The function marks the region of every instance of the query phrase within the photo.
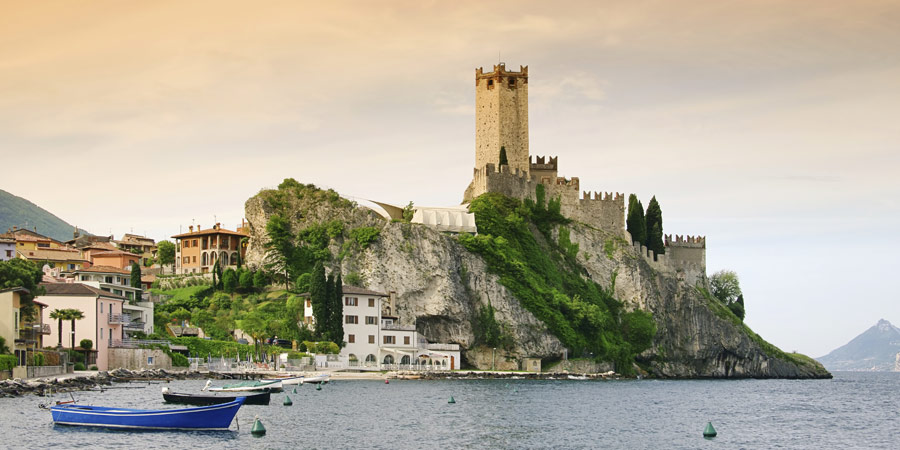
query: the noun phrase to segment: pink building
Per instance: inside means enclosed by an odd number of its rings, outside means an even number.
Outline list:
[[[85,284],[77,283],[44,283],[45,294],[35,299],[48,306],[43,309],[43,323],[50,325],[50,335],[44,338],[44,345],[51,346],[57,345],[60,341],[58,333],[58,321],[48,317],[52,311],[63,309],[79,309],[85,317],[75,322],[75,346],[77,347],[82,339],[90,339],[96,352],[96,364],[99,370],[108,370],[108,349],[113,345],[113,341],[121,341],[123,337],[123,305],[125,298]],[[71,347],[72,337],[71,321],[63,320],[62,346],[67,348]]]

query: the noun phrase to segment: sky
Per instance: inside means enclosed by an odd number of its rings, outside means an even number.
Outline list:
[[[529,67],[530,152],[559,157],[560,175],[580,178],[582,190],[635,193],[646,204],[654,194],[662,206],[665,233],[707,236],[707,273],[725,269],[739,273],[750,327],[780,348],[819,357],[842,345],[883,318],[900,325],[900,300],[893,285],[900,205],[900,3],[894,1],[621,1],[409,2],[63,1],[24,2],[0,0],[0,159],[4,168],[0,186],[95,234],[139,233],[161,240],[197,224],[207,228],[217,221],[231,229],[241,222],[245,200],[287,177],[333,189],[350,198],[434,206],[458,205],[474,167],[474,69],[505,61],[508,68]]]

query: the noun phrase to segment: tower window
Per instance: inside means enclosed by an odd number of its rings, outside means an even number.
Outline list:
[[[488,80],[487,85],[487,86],[489,89],[493,87],[493,80]]]
[[[515,86],[515,78],[511,77],[508,80],[508,84],[510,88],[516,87]]]

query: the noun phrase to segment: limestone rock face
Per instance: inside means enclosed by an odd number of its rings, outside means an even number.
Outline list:
[[[357,207],[337,207],[328,203],[292,198],[288,206],[295,232],[314,224],[340,218],[348,229],[372,225],[380,229],[380,237],[365,248],[333,241],[330,250],[334,257],[342,253],[341,270],[344,277],[351,273],[359,274],[367,289],[385,292],[396,291],[396,312],[401,324],[415,324],[418,331],[432,342],[459,344],[466,363],[480,369],[488,369],[502,359],[504,367],[523,357],[561,359],[564,349],[562,343],[511,294],[486,267],[480,256],[469,252],[451,235],[441,233],[422,225],[390,222],[368,209]],[[578,223],[568,225],[571,241],[579,245],[578,261],[594,281],[606,287],[615,282],[614,293],[630,309],[638,308],[652,312],[658,331],[651,348],[637,358],[656,375],[666,377],[773,377],[796,378],[831,377],[820,365],[800,365],[789,359],[771,356],[738,325],[718,314],[694,284],[706,285],[705,273],[659,273],[622,237]],[[494,307],[496,320],[507,326],[515,341],[514,349],[492,356],[492,349],[474,346],[473,322],[478,309],[489,303]],[[250,224],[251,236],[246,262],[251,266],[260,266],[264,260],[265,226],[273,211],[259,195],[246,202],[246,216]]]

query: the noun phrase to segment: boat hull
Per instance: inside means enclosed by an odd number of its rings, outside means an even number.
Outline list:
[[[244,405],[268,405],[270,402],[270,391],[258,393],[249,393],[245,395],[208,395],[175,393],[163,393],[164,399],[167,403],[197,405],[211,405],[227,403],[235,400],[239,397],[244,398]]]
[[[297,385],[301,384],[304,377],[300,376],[296,377],[277,378],[267,379],[263,379],[264,382],[275,381],[275,382],[280,381],[282,386]]]
[[[129,429],[162,430],[227,430],[244,401],[242,397],[231,402],[216,405],[193,408],[164,410],[144,410],[68,404],[51,407],[51,413],[54,424],[61,425]]]
[[[283,392],[283,387],[281,381],[275,381],[273,382],[248,382],[225,386],[220,388],[209,388],[209,392],[261,392],[267,390],[271,392]]]

